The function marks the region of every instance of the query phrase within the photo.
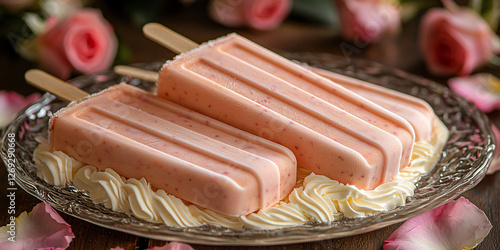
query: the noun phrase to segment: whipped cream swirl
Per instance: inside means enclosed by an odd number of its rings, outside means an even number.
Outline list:
[[[161,190],[153,190],[144,178],[138,180],[133,178],[125,179],[111,169],[100,171],[95,167],[83,164],[73,159],[62,152],[52,150],[47,144],[40,144],[34,154],[34,159],[38,168],[38,175],[50,184],[62,186],[70,183],[80,190],[85,190],[93,201],[113,210],[128,213],[145,220],[178,227],[190,227],[204,225],[222,226],[237,229],[245,228],[266,229],[272,229],[297,226],[312,222],[330,222],[342,217],[352,218],[369,216],[405,205],[406,198],[414,194],[415,182],[432,168],[437,160],[441,148],[446,141],[447,133],[442,128],[436,131],[437,136],[430,142],[417,142],[414,147],[411,166],[400,171],[399,175],[391,181],[383,184],[372,190],[362,190],[352,185],[343,184],[324,176],[308,173],[303,170],[299,171],[299,175],[306,176],[299,178],[296,187],[289,196],[273,206],[244,216],[236,217],[228,216],[187,203],[180,199]]]
[[[69,184],[73,182],[73,177],[78,169],[85,164],[75,160],[64,153],[60,151],[52,151],[49,145],[45,144],[40,144],[34,152],[34,160],[38,170],[38,176],[46,181],[47,183],[58,186],[63,186]]]

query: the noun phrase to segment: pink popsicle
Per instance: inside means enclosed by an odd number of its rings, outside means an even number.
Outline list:
[[[434,121],[436,117],[433,110],[428,103],[418,98],[393,90],[389,89],[354,78],[318,68],[309,68],[314,72],[337,83],[350,90],[383,107],[406,119],[414,127],[416,141],[427,141],[431,139]]]
[[[396,176],[400,169],[408,166],[414,142],[414,130],[406,120],[333,82],[279,56],[238,35],[233,34],[204,44],[194,50],[180,55],[163,65],[158,82],[157,94],[172,101],[256,135],[261,136],[283,145],[293,151],[300,166],[344,183],[352,184],[364,189],[372,189]]]
[[[284,147],[245,132],[187,109],[127,84],[119,84],[79,102],[75,102],[54,114],[50,121],[50,144],[57,150],[61,150],[78,160],[101,169],[111,168],[121,175],[128,178],[145,178],[154,189],[161,189],[187,201],[227,215],[238,216],[271,206],[290,193],[296,183],[296,161],[294,155]]]

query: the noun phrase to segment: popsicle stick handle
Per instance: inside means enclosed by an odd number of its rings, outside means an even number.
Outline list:
[[[25,80],[30,84],[40,89],[51,93],[64,100],[69,101],[79,100],[89,95],[88,93],[78,88],[73,86],[66,82],[41,70],[35,69],[30,69],[25,74]]]
[[[114,67],[114,72],[121,75],[129,76],[140,79],[152,82],[156,82],[158,80],[159,74],[158,72],[146,70],[129,66],[119,65],[118,65]]]
[[[160,24],[156,23],[149,23],[143,26],[143,32],[145,36],[163,46],[178,54],[191,50],[198,47],[199,45],[193,41]]]

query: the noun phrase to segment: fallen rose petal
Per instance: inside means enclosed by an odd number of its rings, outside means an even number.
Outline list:
[[[479,244],[488,234],[492,226],[486,215],[473,204],[465,198],[461,196],[458,200],[449,202],[448,203],[423,214],[413,218],[403,223],[384,243],[384,250],[399,249],[468,249],[473,248]]]
[[[43,202],[36,205],[31,212],[28,213],[24,212],[14,220],[12,220],[5,226],[0,229],[0,234],[9,237],[0,237],[0,249],[20,250],[25,249],[52,249],[59,250],[67,248],[74,237],[70,225],[66,223],[54,209],[47,202]]]
[[[27,97],[23,97],[23,96],[15,92],[11,91],[0,91],[0,129],[4,127],[10,123],[14,115],[23,108],[34,101],[40,98],[40,94],[36,93],[31,95]]]
[[[476,75],[461,77],[457,77],[449,79],[448,83],[451,89],[455,92],[474,104],[478,109],[484,112],[490,112],[496,109],[500,108],[500,80],[494,76],[490,74],[476,74]]]

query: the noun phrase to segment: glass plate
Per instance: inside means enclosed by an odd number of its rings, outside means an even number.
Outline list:
[[[94,204],[86,194],[72,186],[56,187],[46,183],[37,177],[35,164],[32,159],[33,153],[38,144],[36,138],[41,137],[47,138],[47,125],[50,114],[68,104],[47,93],[46,95],[20,113],[10,126],[3,132],[1,154],[7,167],[8,135],[14,133],[16,142],[14,158],[15,162],[15,179],[19,186],[38,199],[49,202],[55,209],[84,220],[107,228],[150,238],[168,241],[179,241],[196,244],[227,245],[266,245],[308,242],[348,236],[368,232],[409,219],[443,204],[476,185],[484,176],[491,160],[495,147],[494,140],[485,115],[477,110],[470,104],[444,87],[426,79],[368,61],[350,60],[328,54],[285,54],[286,57],[311,65],[369,81],[422,98],[427,101],[450,130],[450,137],[435,168],[418,181],[415,195],[407,199],[407,205],[369,217],[352,219],[344,218],[330,223],[310,224],[289,228],[270,230],[235,230],[221,227],[205,226],[190,228],[171,227],[161,224],[148,222],[126,214],[112,211],[99,204]],[[76,78],[71,83],[91,93],[95,92],[122,81],[146,89],[154,88],[154,83],[117,75],[111,71],[106,73]],[[133,65],[157,72],[161,66],[161,62]]]

